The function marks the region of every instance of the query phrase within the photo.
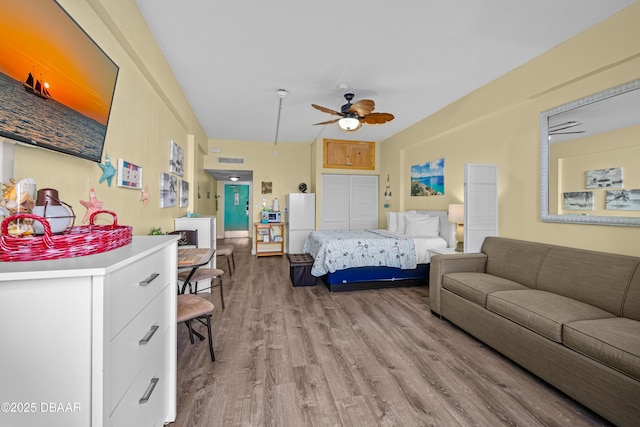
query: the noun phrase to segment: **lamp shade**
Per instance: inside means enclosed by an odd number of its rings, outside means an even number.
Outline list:
[[[341,129],[348,131],[352,131],[357,130],[360,126],[361,124],[359,120],[355,118],[351,117],[344,117],[339,120],[338,123]]]
[[[460,224],[464,223],[464,204],[450,204],[448,208],[448,221],[452,223],[456,223]]]

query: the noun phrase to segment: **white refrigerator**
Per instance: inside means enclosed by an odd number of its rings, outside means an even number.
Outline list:
[[[286,231],[285,235],[286,241],[286,252],[292,254],[299,254],[303,253],[303,246],[306,238],[315,228],[315,193],[289,193],[286,198],[287,215],[286,218]]]

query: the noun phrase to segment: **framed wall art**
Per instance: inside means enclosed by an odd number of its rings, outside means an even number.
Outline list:
[[[160,208],[173,207],[177,205],[177,177],[167,173],[161,173],[160,180]]]
[[[622,168],[619,167],[604,169],[586,171],[586,189],[607,188],[623,188],[623,181]]]
[[[170,145],[170,172],[175,174],[179,176],[183,176],[184,172],[184,153],[182,148],[178,144],[171,140]]]
[[[180,190],[179,207],[186,207],[190,204],[188,202],[189,196],[189,184],[186,180],[181,180],[180,183]]]
[[[142,167],[134,164],[123,159],[118,159],[117,180],[116,185],[119,187],[134,189],[142,189]]]
[[[421,164],[411,166],[411,196],[428,196],[443,195],[445,194],[444,183],[444,172],[445,158],[440,159]]]
[[[640,189],[633,189],[625,190],[619,189],[621,190],[606,190],[606,210],[629,210],[640,211]]]
[[[563,192],[563,208],[566,210],[580,210],[584,211],[589,210],[594,210],[594,193],[591,191],[585,191],[581,192]]]

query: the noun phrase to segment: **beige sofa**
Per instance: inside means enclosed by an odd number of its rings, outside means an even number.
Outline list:
[[[640,258],[590,251],[497,237],[487,237],[484,242],[481,253],[432,256],[431,261],[429,295],[431,310],[476,337],[557,388],[617,425],[638,425],[640,421]]]

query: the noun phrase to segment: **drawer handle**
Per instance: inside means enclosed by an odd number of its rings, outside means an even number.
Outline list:
[[[151,396],[159,380],[159,378],[155,377],[151,379],[150,383],[145,392],[143,396],[139,399],[139,404],[142,404],[147,403]]]
[[[147,344],[159,328],[159,326],[157,325],[152,325],[149,331],[143,338],[144,339],[139,340],[139,345],[143,345]]]
[[[139,283],[140,286],[144,286],[143,287],[148,285],[161,274],[157,273],[153,273],[147,278]]]

